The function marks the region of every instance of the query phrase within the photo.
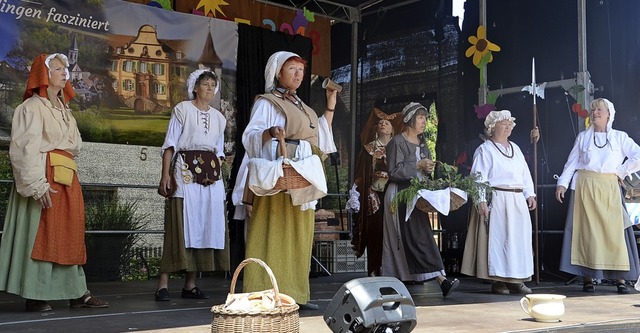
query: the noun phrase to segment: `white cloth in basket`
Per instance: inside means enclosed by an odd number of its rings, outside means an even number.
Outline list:
[[[274,189],[278,179],[284,174],[282,166],[283,162],[290,165],[304,178],[312,185],[304,188],[287,190],[286,192],[291,195],[293,205],[298,206],[311,202],[323,197],[327,195],[327,186],[324,174],[316,172],[319,170],[323,170],[322,163],[319,157],[311,153],[311,146],[306,140],[301,140],[296,151],[294,159],[290,159],[281,157],[273,161],[261,158],[250,158],[248,164],[249,175],[248,184],[249,188],[258,196],[265,196],[277,194],[281,191]]]
[[[420,190],[411,202],[407,204],[406,211],[405,222],[408,220],[419,198],[422,198],[427,201],[440,213],[446,216],[450,213],[450,198],[451,192],[455,193],[466,201],[467,201],[467,193],[461,189],[449,187],[445,189],[432,191],[430,190]]]

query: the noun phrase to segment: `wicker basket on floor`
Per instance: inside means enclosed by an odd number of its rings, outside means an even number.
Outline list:
[[[278,179],[274,189],[279,190],[297,189],[307,187],[311,185],[311,183],[298,173],[292,166],[287,164],[283,164],[283,176]],[[281,153],[282,156],[287,157],[286,149],[286,145],[284,139],[282,139],[279,144]]]
[[[290,306],[283,306],[280,299],[280,295],[276,279],[268,265],[259,259],[253,258],[248,258],[241,262],[235,271],[230,286],[230,294],[234,294],[238,276],[243,267],[250,263],[256,263],[262,266],[268,274],[272,284],[275,297],[275,308],[269,310],[249,311],[231,310],[225,309],[224,304],[213,306],[211,310],[213,314],[212,329],[212,333],[238,333],[242,332],[261,333],[299,333],[299,307],[296,303]]]
[[[454,211],[458,209],[467,202],[466,200],[458,195],[451,191],[450,194],[450,211]],[[415,207],[423,212],[427,213],[438,212],[428,201],[421,197],[417,201]]]

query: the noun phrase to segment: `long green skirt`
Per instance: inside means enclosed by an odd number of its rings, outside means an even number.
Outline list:
[[[309,276],[311,256],[313,242],[315,215],[313,209],[302,211],[299,206],[293,206],[290,195],[285,193],[281,193],[271,196],[255,197],[253,204],[252,214],[247,238],[246,257],[262,259],[272,270],[278,285],[279,291],[292,297],[300,304],[306,304],[310,299]],[[251,292],[272,289],[272,285],[267,274],[261,266],[254,264],[249,264],[244,269],[243,292]]]
[[[84,295],[87,290],[85,274],[81,266],[77,265],[61,265],[49,262],[33,260],[31,254],[39,224],[42,207],[35,199],[22,197],[13,187],[10,195],[0,247],[0,291],[4,291],[30,299],[50,301],[54,300],[75,299]]]
[[[163,252],[160,268],[161,272],[169,272],[188,271],[186,272],[227,271],[230,269],[229,231],[225,226],[225,245],[224,249],[203,249],[185,248],[184,234],[183,215],[184,203],[183,198],[171,198],[167,203],[165,214],[165,230],[163,246]],[[222,221],[225,225],[227,221]],[[220,223],[220,221],[215,221],[216,223]]]

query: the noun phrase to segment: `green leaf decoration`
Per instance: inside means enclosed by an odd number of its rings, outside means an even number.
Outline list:
[[[495,92],[489,92],[491,93],[487,94],[487,104],[490,104],[494,105],[497,103],[495,103],[498,97],[498,94]]]
[[[577,94],[585,90],[585,87],[581,85],[574,85],[569,89],[569,93],[570,92],[574,94]]]
[[[410,180],[410,186],[398,192],[392,201],[392,209],[396,209],[399,203],[407,204],[413,200],[420,190],[430,190],[432,191],[445,189],[450,187],[457,188],[467,193],[468,197],[476,203],[480,202],[480,195],[484,190],[487,204],[491,203],[491,194],[493,189],[489,183],[481,181],[481,174],[478,173],[463,177],[462,174],[458,173],[458,168],[441,161],[436,161],[436,177],[432,178],[428,176],[420,178],[416,177]]]
[[[477,66],[479,68],[484,67],[489,63],[492,58],[492,53],[489,51],[483,56]]]

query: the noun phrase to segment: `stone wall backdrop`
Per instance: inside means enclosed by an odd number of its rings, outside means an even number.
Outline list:
[[[133,145],[107,144],[103,143],[85,142],[81,151],[76,160],[78,165],[80,182],[84,184],[86,191],[89,184],[105,184],[104,189],[115,194],[119,202],[137,202],[138,212],[146,217],[148,224],[146,230],[163,231],[164,215],[164,198],[157,194],[157,187],[161,174],[161,152],[160,147],[152,147]],[[143,237],[137,246],[146,247],[157,247],[162,246],[162,234],[148,234]],[[87,201],[91,200],[91,191],[87,191]]]

